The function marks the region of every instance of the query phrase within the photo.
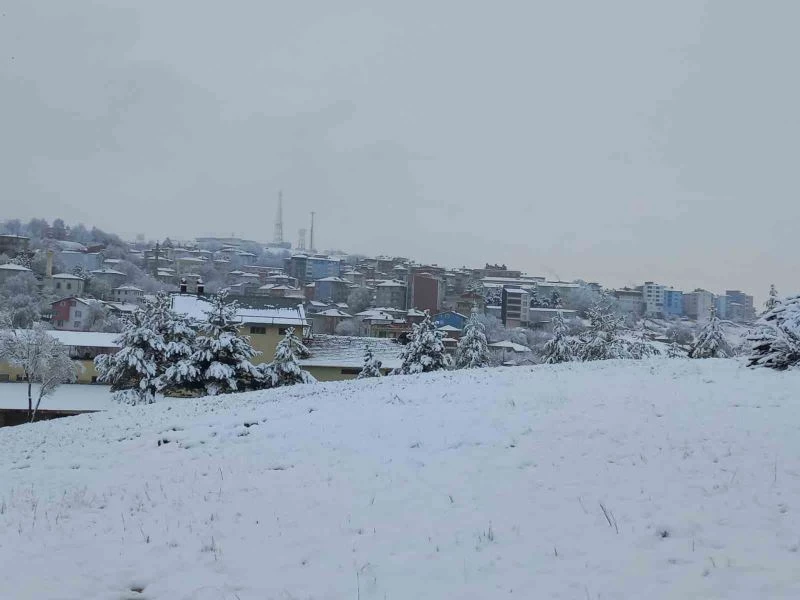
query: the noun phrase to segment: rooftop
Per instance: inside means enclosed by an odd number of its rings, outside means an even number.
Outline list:
[[[237,316],[244,324],[267,324],[296,326],[300,327],[308,325],[302,306],[291,308],[248,308],[240,306],[237,311]],[[172,309],[195,320],[202,321],[206,320],[206,313],[211,305],[209,301],[196,295],[176,294],[172,296]]]
[[[363,366],[364,356],[368,346],[375,357],[383,362],[383,366],[389,368],[399,367],[401,363],[399,356],[402,346],[395,341],[384,338],[355,337],[317,334],[309,341],[307,346],[312,355],[308,358],[299,362],[304,366],[331,366],[349,368],[359,368]]]

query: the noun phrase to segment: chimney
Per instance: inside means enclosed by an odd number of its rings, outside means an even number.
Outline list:
[[[197,281],[197,296],[199,297],[204,295],[204,285],[202,279],[203,278],[198,278]]]
[[[179,289],[181,294],[186,294],[187,292],[187,283],[185,278],[181,278],[180,283],[180,287]]]
[[[46,255],[47,259],[46,266],[46,275],[47,279],[51,279],[53,274],[53,258],[54,252],[50,249],[48,249]]]

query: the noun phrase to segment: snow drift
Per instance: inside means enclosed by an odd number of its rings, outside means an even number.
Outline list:
[[[0,430],[0,563],[3,598],[166,600],[504,598],[797,598],[800,594],[800,373],[745,369],[735,361],[657,359],[440,373],[288,388],[195,400],[179,400]]]

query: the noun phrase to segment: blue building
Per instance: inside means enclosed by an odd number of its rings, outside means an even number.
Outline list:
[[[664,292],[664,297],[663,312],[665,316],[683,316],[684,313],[683,308],[683,292],[679,290],[665,289]]]
[[[461,330],[464,328],[467,318],[465,315],[454,311],[446,311],[434,315],[433,319],[434,325],[437,327],[451,326]]]
[[[344,263],[341,259],[321,256],[311,256],[300,254],[293,256],[286,261],[286,271],[288,275],[297,279],[301,285],[303,284],[329,277],[339,277],[342,275]]]

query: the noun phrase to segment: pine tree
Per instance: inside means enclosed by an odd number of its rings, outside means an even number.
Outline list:
[[[691,348],[688,354],[689,358],[696,358],[700,359],[709,358],[726,358],[730,357],[734,354],[724,336],[721,326],[721,322],[716,313],[716,310],[712,307],[709,321],[700,333]]]
[[[240,321],[237,316],[238,304],[227,300],[227,291],[211,296],[210,306],[206,313],[206,320],[199,325],[199,334],[196,338],[190,355],[179,360],[167,368],[159,383],[165,388],[190,390],[208,395],[262,388],[262,374],[250,361],[259,353],[251,347],[249,338],[239,333]]]
[[[414,324],[410,341],[401,352],[402,365],[392,373],[395,374],[411,374],[435,371],[445,369],[450,366],[450,358],[445,352],[444,344],[442,340],[444,336],[443,332],[436,330],[427,311],[424,320],[418,324]]]
[[[561,311],[557,311],[553,319],[553,337],[544,344],[543,351],[543,362],[547,364],[554,364],[573,361],[575,359],[571,342],[567,334],[567,326]]]
[[[258,369],[263,380],[264,387],[271,388],[297,384],[312,383],[316,382],[315,378],[309,373],[301,368],[297,360],[297,356],[308,353],[307,349],[294,334],[294,329],[289,327],[284,338],[277,344],[274,360],[266,365],[259,365]]]
[[[604,294],[589,308],[587,315],[590,321],[589,331],[580,340],[577,353],[581,361],[586,361],[630,358],[630,354],[617,334],[622,320],[610,310],[607,299]]]
[[[558,291],[559,290],[554,289],[551,294],[550,300],[549,302],[549,306],[554,309],[561,308],[563,304],[562,299]]]
[[[680,358],[685,356],[685,353],[682,348],[678,345],[677,341],[673,340],[667,349],[667,358]]]
[[[191,354],[195,331],[187,319],[174,313],[169,307],[169,298],[161,292],[153,299],[147,299],[125,324],[122,332],[117,339],[121,349],[114,355],[99,355],[95,360],[99,381],[111,384],[111,389],[117,400],[131,404],[150,403],[155,402],[155,394],[165,387],[163,377],[168,369]]]
[[[761,317],[758,323],[758,330],[747,339],[752,345],[748,366],[755,367],[767,367],[779,370],[783,370],[800,364],[800,294],[776,302],[773,308]]]
[[[357,379],[373,378],[382,376],[381,369],[382,365],[382,361],[378,360],[374,355],[371,348],[367,347],[365,351],[364,364],[360,373],[358,374]]]
[[[456,368],[481,368],[489,365],[489,353],[488,344],[483,323],[478,320],[477,314],[474,310],[464,327],[464,333],[457,346],[455,356],[455,364]]]
[[[774,284],[771,283],[768,298],[765,304],[766,311],[771,311],[776,307],[779,302],[777,289]]]
[[[641,328],[637,332],[634,341],[629,344],[628,351],[632,359],[642,359],[656,356],[661,354],[660,350],[653,345],[647,337],[643,324]]]

